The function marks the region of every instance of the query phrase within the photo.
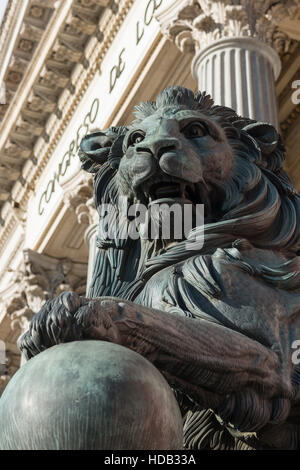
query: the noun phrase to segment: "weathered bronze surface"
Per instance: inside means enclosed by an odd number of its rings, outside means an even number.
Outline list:
[[[300,369],[293,357],[293,342],[300,339],[300,290],[299,249],[300,199],[283,169],[284,151],[279,134],[271,125],[240,117],[233,110],[215,105],[205,93],[195,94],[181,87],[172,87],[163,91],[154,103],[143,103],[136,108],[136,120],[127,127],[113,128],[87,136],[82,142],[80,156],[84,170],[95,173],[95,203],[100,215],[97,258],[87,299],[72,293],[65,293],[47,303],[33,319],[29,330],[22,339],[21,348],[29,359],[55,344],[81,340],[103,340],[122,345],[141,354],[159,369],[174,390],[184,416],[184,446],[190,449],[240,449],[255,448],[300,449],[299,418],[299,399]],[[204,244],[195,245],[200,228],[195,226],[187,240],[145,239],[122,238],[119,230],[115,231],[112,239],[104,235],[106,220],[101,214],[102,204],[109,203],[117,208],[119,195],[127,196],[129,201],[150,205],[165,198],[195,205],[202,202],[205,206]],[[126,223],[126,212],[118,215]]]
[[[164,378],[154,366],[140,355],[128,349],[118,345],[101,341],[80,341],[55,346],[43,352],[23,366],[14,376],[6,388],[0,403],[0,449],[17,450],[90,450],[163,449],[180,449],[182,445],[182,419],[179,408],[170,388]]]

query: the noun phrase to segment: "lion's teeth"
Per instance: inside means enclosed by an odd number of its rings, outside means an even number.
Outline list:
[[[162,184],[162,186],[155,189],[155,195],[156,197],[165,196],[181,196],[181,192],[180,187],[178,184],[174,184],[170,183],[172,184]]]

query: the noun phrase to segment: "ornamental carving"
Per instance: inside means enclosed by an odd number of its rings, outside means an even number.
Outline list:
[[[13,296],[6,307],[6,312],[11,318],[11,327],[23,332],[27,329],[29,322],[34,314],[39,311],[44,302],[67,290],[74,289],[82,294],[85,292],[86,274],[86,264],[74,263],[69,259],[57,259],[46,255],[40,254],[28,249],[23,251],[24,259],[24,265],[22,270],[14,273],[14,282],[17,287]]]
[[[97,219],[97,213],[94,205],[93,198],[93,180],[90,176],[86,177],[85,175],[76,183],[76,189],[71,189],[66,191],[64,195],[64,200],[67,205],[74,210],[79,224],[87,225],[91,225],[95,223]]]
[[[171,10],[161,12],[157,17],[160,22],[162,31],[172,39],[182,52],[193,52],[202,49],[215,41],[223,38],[240,37],[254,37],[274,47],[279,54],[287,51],[291,39],[284,33],[278,30],[278,24],[284,19],[293,17],[296,9],[299,5],[299,0],[286,1],[274,6],[274,2],[270,0],[196,0],[189,0],[184,2],[178,2],[174,9],[174,15]]]

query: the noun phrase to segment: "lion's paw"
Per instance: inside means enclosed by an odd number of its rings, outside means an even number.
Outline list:
[[[64,292],[56,298],[45,303],[41,310],[33,317],[28,330],[19,340],[19,346],[27,360],[48,348],[61,343],[86,339],[99,339],[117,342],[117,331],[107,308],[107,300],[95,299],[88,299],[80,296],[73,292]]]

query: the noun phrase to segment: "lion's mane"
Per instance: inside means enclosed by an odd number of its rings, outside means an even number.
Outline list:
[[[165,251],[161,250],[157,253],[154,247],[144,250],[140,240],[120,239],[116,231],[113,240],[102,237],[103,228],[100,221],[98,243],[99,248],[89,295],[94,297],[102,295],[115,295],[134,300],[149,278],[157,271],[196,254],[205,254],[217,248],[231,246],[236,239],[247,239],[253,246],[281,251],[288,258],[293,258],[300,250],[299,228],[300,224],[300,199],[283,168],[285,152],[280,136],[273,126],[238,116],[235,111],[227,107],[214,105],[213,100],[204,92],[195,93],[183,87],[169,87],[160,94],[156,101],[142,103],[135,108],[136,120],[127,127],[116,127],[86,137],[81,147],[80,157],[85,170],[95,173],[95,204],[99,211],[103,203],[113,204],[117,208],[120,188],[116,180],[118,165],[123,154],[122,141],[128,130],[161,108],[168,106],[200,111],[221,126],[233,150],[235,159],[232,177],[218,184],[217,191],[222,194],[222,205],[219,219],[213,223],[206,224],[204,228],[204,245],[196,227],[190,234],[189,239],[199,241],[199,249],[195,251],[195,244],[189,253],[185,240]]]

